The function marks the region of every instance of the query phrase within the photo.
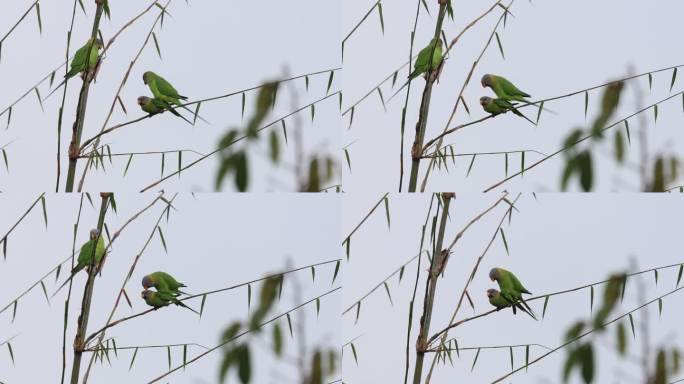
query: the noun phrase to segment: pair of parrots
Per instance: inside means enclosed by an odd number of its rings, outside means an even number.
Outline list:
[[[502,268],[492,268],[489,273],[489,278],[498,283],[500,290],[492,289],[487,289],[487,295],[490,303],[499,310],[508,307],[512,307],[514,315],[518,309],[526,313],[537,321],[537,319],[531,307],[523,299],[522,294],[531,294],[531,292],[525,288],[517,277],[513,273]]]
[[[174,277],[167,273],[162,271],[158,271],[142,277],[142,286],[146,289],[142,291],[141,296],[147,304],[155,308],[163,307],[172,303],[179,306],[186,308],[196,313],[196,311],[182,303],[177,297],[186,292],[179,290],[187,285],[177,281]],[[149,289],[154,287],[156,291]]]

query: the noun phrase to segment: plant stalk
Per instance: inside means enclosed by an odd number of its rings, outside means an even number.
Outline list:
[[[412,160],[408,192],[415,192],[416,190],[419,168],[423,150],[423,143],[425,135],[432,90],[434,83],[438,77],[439,69],[443,62],[442,60],[437,68],[430,68],[426,76],[426,84],[422,96],[419,114],[418,122],[416,123],[415,136],[411,151]],[[440,6],[439,12],[433,39],[440,39],[440,34],[446,10],[446,0],[439,0]],[[430,63],[432,63],[433,54],[431,52],[430,59]]]
[[[437,279],[440,273],[448,255],[448,249],[444,253],[442,247],[447,219],[449,216],[449,208],[451,199],[455,195],[452,193],[442,193],[443,208],[438,235],[430,269],[426,284],[427,288],[425,295],[423,307],[423,312],[420,323],[420,330],[416,345],[416,363],[415,363],[413,384],[420,384],[422,376],[423,366],[425,355],[427,351],[427,338],[428,338],[434,300],[436,291]]]
[[[102,199],[97,228],[99,232],[98,238],[95,241],[95,246],[93,246],[93,253],[91,256],[91,263],[88,270],[88,278],[85,287],[82,301],[81,312],[78,318],[78,327],[74,342],[74,357],[70,384],[78,384],[82,356],[85,349],[85,343],[84,343],[88,322],[94,286],[95,277],[98,271],[98,267],[95,260],[95,254],[99,240],[102,235],[102,231],[104,220],[108,205],[110,193],[100,193]]]
[[[69,147],[68,156],[69,154],[69,166],[67,176],[65,191],[72,192],[74,184],[76,171],[76,167],[80,152],[80,144],[85,117],[86,108],[89,92],[90,85],[95,76],[97,69],[97,65],[91,75],[89,69],[90,63],[87,62],[82,85],[77,106],[76,115],[72,130],[72,138]],[[102,4],[103,0],[95,0],[97,6],[91,34],[92,39],[97,38],[103,8]],[[91,49],[98,49],[95,44],[91,44]],[[90,57],[90,52],[88,52],[87,61]]]

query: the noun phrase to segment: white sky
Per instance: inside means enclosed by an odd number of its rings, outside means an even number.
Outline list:
[[[336,259],[340,254],[338,240],[340,213],[337,197],[328,195],[304,197],[291,194],[282,194],[265,199],[260,194],[238,195],[201,194],[194,197],[187,193],[178,197],[168,223],[163,219],[161,223],[168,248],[166,255],[157,233],[141,258],[126,291],[134,304],[131,310],[123,300],[114,319],[137,313],[148,308],[140,297],[142,276],[157,270],[167,271],[188,285],[187,292],[198,293],[229,286],[285,269],[289,259],[293,268]],[[2,341],[19,333],[12,342],[16,363],[13,367],[5,345],[0,356],[0,380],[6,383],[33,382],[54,382],[60,376],[62,319],[66,289],[59,293],[48,306],[39,286],[19,301],[15,323],[10,309],[0,315],[0,337]],[[10,236],[7,259],[0,270],[0,302],[3,307],[70,253],[72,231],[80,196],[47,195],[49,224],[46,232],[39,204]],[[170,307],[123,323],[110,329],[106,336],[116,337],[117,347],[155,344],[196,343],[209,347],[217,346],[222,330],[234,320],[247,320],[247,287],[208,296],[201,321],[191,312],[179,307]],[[114,244],[102,276],[97,278],[89,326],[90,333],[104,325],[125,275],[150,233],[163,208],[160,204],[148,211],[126,229]],[[134,350],[119,351],[119,359],[112,357],[112,366],[97,364],[90,378],[91,382],[146,382],[168,370],[166,349],[139,350],[132,372],[127,371]],[[315,305],[311,304],[292,314],[293,328],[305,320],[307,349],[319,344],[331,349],[341,344],[339,305],[342,294],[338,291],[321,299],[320,315],[317,320]],[[274,308],[273,316],[339,286],[340,278],[331,286],[334,263],[316,268],[316,281],[312,283],[310,270],[305,270],[285,277],[282,301]],[[272,328],[265,327],[266,342],[252,340],[254,383],[297,382],[297,369],[287,360],[274,361],[270,350]],[[177,383],[216,383],[221,352],[216,351],[168,377],[167,381]],[[111,231],[116,230],[134,213],[149,203],[153,197],[134,194],[118,194],[116,198],[119,214],[108,214],[106,221]],[[0,200],[0,227],[5,233],[36,196],[4,195]],[[67,369],[70,374],[75,321],[79,311],[85,274],[75,277],[67,336]],[[88,231],[96,224],[99,206],[94,210],[85,200],[77,241],[79,245],[86,240]],[[64,268],[58,285],[54,281],[54,273],[44,280],[50,295],[61,283],[69,268]],[[285,342],[287,358],[295,357],[297,349],[287,332]],[[182,347],[172,349],[172,367],[182,363]],[[294,278],[301,284],[301,300],[295,299]],[[188,359],[203,351],[197,347],[188,347]],[[258,302],[259,285],[252,286],[253,304]],[[199,310],[200,298],[185,303]],[[306,217],[291,226],[293,215]],[[279,324],[287,331],[285,318]]]
[[[641,270],[684,261],[680,251],[681,230],[677,224],[684,210],[680,197],[624,194],[541,194],[537,200],[527,193],[518,202],[519,213],[514,213],[511,226],[505,221],[504,228],[510,251],[509,257],[499,236],[483,260],[469,291],[474,301],[475,312],[465,301],[457,320],[491,309],[485,294],[486,289],[497,287],[486,276],[494,265],[512,270],[534,294],[540,295],[603,280],[612,272],[628,268],[632,259]],[[343,316],[344,341],[362,335],[355,343],[359,359],[358,367],[349,348],[344,349],[344,378],[348,383],[403,382],[408,309],[417,267],[415,261],[407,267],[400,286],[396,275],[387,282],[395,305],[391,305],[382,286],[362,303],[358,324],[354,325],[355,309]],[[352,238],[351,261],[346,265],[343,308],[347,308],[419,251],[421,229],[429,202],[429,196],[402,196],[390,194],[391,228],[389,232],[382,206]],[[549,302],[545,319],[538,324],[524,315],[514,317],[509,310],[458,326],[449,336],[457,338],[461,347],[539,343],[552,348],[562,343],[565,331],[574,321],[589,316],[590,291],[586,290],[552,297]],[[477,257],[481,255],[507,208],[500,206],[470,228],[455,247],[443,278],[438,283],[431,328],[433,332],[446,326]],[[476,351],[462,351],[460,361],[453,353],[454,365],[436,366],[433,383],[459,382],[488,383],[510,371],[509,350],[482,350],[474,371],[469,371]],[[664,299],[662,319],[658,317],[657,305],[648,306],[652,343],[681,346],[681,307],[684,297],[679,291]],[[597,383],[627,382],[624,376],[641,378],[638,366],[626,362],[617,363],[614,358],[614,326],[608,329],[608,337],[598,342]],[[451,242],[456,233],[477,214],[493,203],[498,196],[461,196],[452,201],[445,242]],[[503,382],[510,383],[558,383],[566,353],[560,350],[530,367],[528,373],[520,372]],[[380,196],[348,194],[344,202],[343,234],[349,233]],[[650,300],[675,288],[677,267],[659,272],[659,285],[655,287],[653,273],[644,275],[645,297]],[[424,277],[429,262],[425,258],[419,283],[410,342],[412,375],[418,326],[425,286]],[[619,315],[638,306],[639,302],[636,279],[631,279],[626,290],[624,303],[613,315]],[[515,350],[516,368],[524,364],[524,347]],[[633,316],[639,327],[646,314],[641,310]],[[543,299],[530,304],[541,315]],[[636,344],[643,342],[644,334],[637,327]],[[532,347],[531,359],[545,351]],[[630,353],[639,353],[629,337]],[[595,306],[599,303],[602,289],[597,288]],[[576,376],[571,382],[580,383]]]
[[[155,30],[164,60],[159,59],[152,39],[134,67],[121,95],[128,111],[127,117],[117,105],[108,127],[143,115],[136,103],[136,97],[150,93],[142,81],[143,71],[153,70],[162,75],[191,100],[216,96],[258,85],[269,80],[339,67],[339,17],[339,2],[306,0],[293,3],[273,1],[254,3],[238,1],[205,2],[173,0],[163,26]],[[31,94],[14,108],[9,130],[4,131],[7,115],[2,115],[3,131],[0,135],[0,145],[17,140],[7,148],[11,171],[0,170],[0,190],[54,190],[56,174],[56,139],[57,117],[62,92],[58,91],[45,102],[45,113],[41,111],[35,96]],[[39,36],[34,14],[30,15],[2,45],[2,61],[0,65],[0,105],[2,110],[63,61],[72,6],[61,2],[42,2],[43,34]],[[237,96],[203,104],[199,113],[211,122],[211,126],[202,123],[193,127],[169,114],[161,115],[114,132],[101,143],[110,143],[113,153],[189,149],[207,153],[216,148],[219,138],[227,129],[241,124],[241,97]],[[155,7],[120,36],[109,51],[96,83],[91,88],[83,139],[91,137],[101,129],[117,88],[131,60],[137,52],[158,13]],[[291,164],[294,158],[293,139],[295,127],[301,124],[305,152],[339,156],[338,123],[338,102],[335,96],[317,105],[315,120],[312,126],[308,109],[287,120],[290,145],[284,152],[285,164]],[[102,171],[89,172],[85,186],[88,190],[140,190],[160,177],[161,155],[134,157],[126,179],[122,177],[128,156],[118,157],[105,175]],[[272,169],[267,153],[268,141],[264,138],[264,143],[251,151],[251,191],[295,190],[295,180],[288,168]],[[328,73],[311,77],[308,94],[302,79],[280,89],[278,102],[269,122],[326,95]],[[189,169],[180,180],[175,176],[160,187],[167,189],[201,191],[213,190],[218,157],[211,157]],[[112,21],[103,19],[100,26],[106,41],[122,26],[152,2],[112,2]],[[95,8],[93,1],[85,1],[88,17],[77,9],[72,45],[72,53],[89,37]],[[81,80],[70,80],[62,134],[62,150],[68,147]],[[29,5],[29,0],[4,3],[0,18],[0,31],[8,30]],[[166,175],[177,169],[177,154],[166,157]],[[247,95],[245,118],[249,117],[255,93]],[[61,191],[64,187],[67,166],[63,151]],[[195,159],[196,155],[188,153],[183,156],[184,165]],[[47,81],[39,89],[44,98],[49,92]],[[224,185],[226,190],[233,190],[232,179]],[[339,73],[330,93],[338,89]],[[299,96],[297,101],[292,96],[293,84]],[[64,72],[62,68],[56,75],[56,85]]]
[[[464,96],[472,114],[469,118],[461,105],[450,127],[486,116],[477,102],[479,97],[492,94],[478,83],[484,73],[502,74],[538,100],[601,84],[626,75],[630,66],[639,73],[684,63],[684,52],[670,47],[670,36],[677,35],[681,2],[671,0],[652,2],[615,0],[605,1],[578,0],[569,2],[539,1],[531,2],[516,0],[511,10],[515,17],[509,17],[505,29],[498,30],[506,57],[503,61],[494,39],[475,71]],[[344,139],[345,145],[356,141],[349,149],[352,160],[352,173],[345,168],[343,177],[346,191],[396,191],[399,183],[399,147],[401,112],[405,98],[405,90],[383,108],[376,92],[356,107],[352,127]],[[408,60],[409,42],[416,12],[416,1],[405,2],[382,2],[386,32],[382,35],[377,9],[346,43],[344,60],[345,78],[354,80],[344,82],[345,105],[351,105]],[[559,115],[542,114],[538,128],[510,114],[464,129],[445,140],[445,144],[455,144],[455,153],[464,153],[534,149],[549,154],[558,149],[571,129],[584,123],[584,95],[545,104]],[[434,86],[427,130],[426,141],[444,130],[461,86],[473,62],[480,53],[502,10],[497,9],[464,35],[448,57],[438,85]],[[460,157],[447,174],[443,169],[432,173],[427,186],[428,191],[454,190],[479,192],[504,178],[504,155],[477,157],[470,177],[465,177],[471,157]],[[681,98],[677,97],[660,106],[657,125],[653,125],[653,111],[644,114],[649,137],[649,151],[681,152],[683,142]],[[598,162],[596,190],[639,190],[639,181],[632,169],[615,170],[613,156],[613,132],[606,144],[596,150],[595,158]],[[563,157],[558,156],[527,172],[524,179],[515,178],[497,190],[558,190]],[[484,12],[494,1],[463,2],[454,0],[455,21],[445,19],[444,30],[449,41],[469,22]],[[424,80],[418,79],[412,83],[406,123],[405,154],[410,152]],[[414,53],[425,46],[433,34],[438,6],[437,1],[428,1],[431,17],[421,8]],[[357,0],[345,3],[343,29],[347,34],[373,4],[373,0]],[[625,117],[637,110],[634,99],[635,84],[647,91],[649,81],[645,78],[627,84],[616,119]],[[653,91],[643,100],[646,106],[670,95],[669,88],[672,72],[668,71],[653,76]],[[634,117],[630,122],[633,142],[628,161],[637,163],[639,154],[636,138],[640,122]],[[598,109],[600,91],[590,92],[589,122]],[[510,173],[520,169],[520,154],[510,156]],[[382,89],[386,101],[394,92],[389,80]],[[404,190],[408,185],[410,159],[406,156]],[[398,75],[397,87],[404,82],[409,70],[405,68]],[[527,166],[541,157],[532,153],[526,153]],[[671,93],[681,92],[683,83],[679,77]],[[536,118],[536,108],[524,108],[523,113]],[[341,124],[346,128],[350,122],[348,113]],[[427,165],[421,163],[421,180]],[[571,189],[577,189],[577,182],[572,182]]]

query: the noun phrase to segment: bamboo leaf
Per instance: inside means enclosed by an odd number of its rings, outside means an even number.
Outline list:
[[[398,284],[400,284],[404,274],[405,270],[405,266],[402,266],[399,273]]]
[[[345,239],[345,247],[347,259],[347,261],[349,261],[350,255],[350,237],[347,237],[346,241]]]
[[[629,128],[629,124],[627,120],[625,120],[625,127],[627,135],[628,143],[630,146],[631,144],[631,137]]]
[[[681,264],[678,271],[678,275],[676,283],[676,287],[678,287],[680,283],[682,276],[682,275],[684,271],[684,264]],[[6,239],[5,240],[6,242]]]
[[[130,308],[132,309],[132,304],[130,299],[125,289],[123,289],[122,292],[125,299]]]
[[[162,230],[160,226],[157,226],[157,227],[160,237],[162,244],[166,253],[168,254],[167,246],[166,243],[165,238],[163,234]]]
[[[251,303],[252,291],[251,284],[248,284],[248,310],[251,309]]]
[[[194,114],[193,121],[193,125],[195,124],[197,119],[199,110],[200,110],[200,105],[201,107],[202,102],[198,102],[196,106],[196,108]]]
[[[384,110],[387,112],[387,110],[384,98],[382,92],[381,88],[379,87],[377,87],[376,90],[378,94],[382,104]]]
[[[18,302],[19,301],[15,300],[13,305],[13,309],[12,322],[13,323],[16,317],[17,308],[18,304]],[[5,243],[6,245],[6,242]]]
[[[320,312],[320,298],[316,298],[316,310],[317,318]]]
[[[590,312],[594,313],[593,312],[593,308],[595,292],[594,291],[594,287],[593,284],[590,288]]]
[[[185,371],[185,367],[187,363],[187,344],[184,344],[183,347],[183,368]]]
[[[207,296],[206,294],[202,296],[202,299],[200,307],[200,318],[203,313]]]
[[[33,87],[35,88],[33,89],[35,93],[40,106],[42,111],[44,112],[44,107],[43,105],[41,96],[39,91],[37,87]]]
[[[178,156],[178,169],[177,171],[179,179],[180,179],[182,168],[182,151],[180,150],[177,152]]]
[[[543,109],[544,103],[544,101],[543,100],[540,104],[537,114],[536,122],[538,125],[540,117]]]
[[[356,349],[353,343],[350,344],[351,347],[354,359],[358,367],[358,358],[357,354]]]
[[[344,152],[345,156],[348,167],[351,174],[351,169],[350,156],[348,151],[345,147]]]
[[[393,301],[390,292],[389,288],[386,282],[383,282],[384,287],[388,296],[390,302],[393,307]]]
[[[361,301],[358,301],[356,306],[356,310],[355,323],[356,324],[358,323],[359,315],[360,315]]]
[[[291,335],[291,338],[293,338],[293,331],[292,327],[291,318],[289,313],[287,313],[286,316],[288,324],[289,331]]]
[[[671,92],[676,81],[677,73],[678,68],[676,66],[673,70],[670,87],[670,92]]]
[[[386,213],[386,217],[387,221],[388,229],[390,229],[391,224],[389,206],[388,197],[385,197],[384,200],[385,209]]]
[[[526,372],[527,372],[529,365],[529,359],[530,347],[531,346],[527,345],[525,347],[525,364]]]
[[[164,174],[165,164],[165,153],[162,153],[161,156],[161,176],[165,175]]]
[[[340,266],[340,260],[338,260],[335,265],[334,273],[333,278],[331,284],[332,285],[333,285],[339,272]]]
[[[508,157],[508,153],[506,151],[505,156],[505,177],[509,176],[508,175],[509,161]]]
[[[501,41],[498,32],[495,32],[495,35],[497,43],[499,49],[503,59],[505,60],[505,55],[503,50]]]
[[[658,270],[656,269],[654,271],[654,275],[655,283],[657,286],[658,282]]]
[[[133,154],[131,154],[130,153],[129,158],[125,167],[124,174],[122,175],[126,176],[128,170],[133,158]]]
[[[471,372],[473,371],[479,356],[481,349],[482,348],[478,348],[471,367]]]
[[[10,124],[12,113],[13,107],[10,107],[8,111],[8,115],[7,119],[6,130],[8,129]]]
[[[658,122],[657,121],[658,115],[658,104],[655,104],[654,107],[654,123]]]
[[[475,162],[476,154],[473,154],[471,161],[469,165],[466,177],[469,175],[472,169],[474,162]]]
[[[309,78],[307,74],[305,77],[305,86],[307,92],[309,88]]]
[[[315,267],[313,266],[310,267],[312,278],[312,282],[315,282],[315,276],[316,272],[315,271]]]
[[[380,2],[377,3],[378,8],[378,12],[380,21],[381,29],[384,36],[384,20],[383,16],[382,3]]]
[[[510,358],[511,370],[512,372],[514,369],[514,361],[513,348],[511,347],[509,347]]]
[[[42,34],[42,21],[40,11],[40,3],[38,2],[36,2],[36,12],[39,29],[39,33]]]
[[[167,356],[168,364],[168,368],[171,369],[171,353],[170,346],[167,346]]]
[[[585,99],[584,108],[585,120],[587,116],[588,108],[589,96],[588,91],[585,91]]]
[[[138,348],[137,346],[134,350],[134,351],[129,367],[129,371],[131,370],[138,352]]]
[[[7,342],[7,345],[8,349],[12,362],[13,365],[15,365],[15,362],[13,350],[10,342]]]
[[[314,121],[315,113],[315,104],[311,104],[310,109],[312,123]]]
[[[662,298],[659,298],[658,301],[659,312],[659,316],[662,316],[662,311],[663,307]]]
[[[46,203],[44,195],[43,197],[42,195],[40,199],[41,201],[42,208],[44,220],[44,222],[47,230],[48,223],[48,220],[46,208]]]
[[[244,119],[244,115],[246,100],[245,92],[242,92],[241,101],[242,102],[241,107],[242,119]]]
[[[521,154],[521,169],[520,174],[522,179],[524,173],[525,167],[525,151],[522,151]]]
[[[284,137],[284,139],[287,146],[288,143],[287,132],[285,120],[283,120],[285,119],[281,120],[282,129]]]
[[[550,296],[547,295],[545,298],[543,306],[542,319],[544,318],[546,311]]]
[[[8,158],[8,157],[5,149],[3,147],[2,152],[4,161],[6,169],[9,173]]]
[[[507,255],[510,255],[508,246],[506,238],[504,233],[503,228],[499,228],[500,230],[500,232]]]
[[[326,92],[326,96],[328,94],[331,88],[333,82],[334,74],[335,73],[334,70],[331,70],[329,75]]]
[[[652,88],[652,75],[653,74],[649,73],[648,74],[649,90],[653,89]]]
[[[464,96],[460,96],[460,99],[468,115],[470,115],[470,111],[468,106],[464,98],[462,97]]]
[[[633,334],[634,339],[635,337],[635,330],[633,318],[632,314],[631,313],[628,315],[630,324],[631,330]]]
[[[157,37],[155,33],[156,32],[152,32],[152,35],[155,46],[158,53],[159,58],[162,59],[162,55],[160,49],[160,48]]]

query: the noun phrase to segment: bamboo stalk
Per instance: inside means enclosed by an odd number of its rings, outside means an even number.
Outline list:
[[[426,77],[426,83],[422,97],[419,114],[419,119],[416,125],[416,131],[414,141],[411,152],[412,159],[409,183],[409,192],[415,192],[417,183],[418,175],[424,140],[433,85],[438,76],[440,68],[443,63],[443,60],[437,68],[430,68]],[[446,10],[446,0],[439,0],[440,6],[439,12],[434,34],[433,39],[440,39],[440,33]],[[433,52],[430,55],[430,63],[432,64]],[[437,47],[435,43],[433,50]]]
[[[97,246],[93,246],[91,258],[91,263],[88,270],[88,279],[85,285],[81,308],[81,312],[78,318],[78,327],[74,342],[74,357],[71,376],[71,384],[78,384],[82,355],[84,351],[84,343],[89,317],[93,292],[94,292],[94,283],[97,272],[95,257]],[[103,224],[109,201],[110,193],[101,193],[101,206],[99,215],[97,228],[99,232],[94,244],[97,244],[102,234]],[[98,10],[101,10],[101,5],[98,5]]]
[[[69,166],[67,176],[65,191],[72,192],[74,183],[82,133],[85,117],[86,108],[88,99],[90,85],[95,75],[89,75],[89,67],[90,51],[87,56],[83,82],[79,96],[76,119],[73,125],[72,132],[72,137],[69,148]],[[96,0],[97,6],[91,34],[92,39],[96,39],[103,10],[102,0]],[[99,49],[94,44],[90,44],[90,50]]]
[[[427,350],[427,343],[437,283],[437,278],[441,271],[441,267],[446,260],[447,253],[442,253],[442,248],[451,199],[455,195],[452,193],[442,193],[441,197],[443,201],[443,208],[435,250],[440,253],[433,254],[431,267],[426,284],[428,286],[425,295],[423,308],[423,312],[420,323],[420,330],[417,341],[416,350],[416,360],[413,383],[420,384],[422,375],[424,358]]]

